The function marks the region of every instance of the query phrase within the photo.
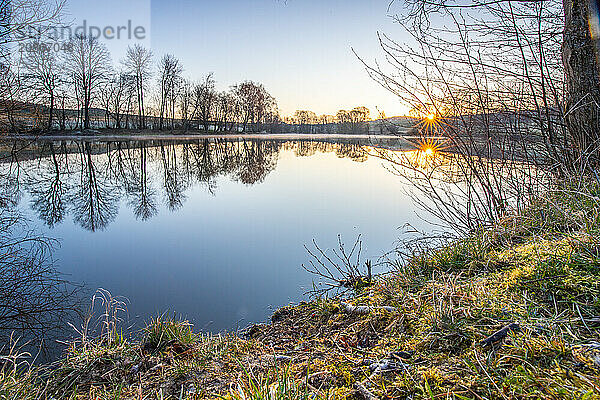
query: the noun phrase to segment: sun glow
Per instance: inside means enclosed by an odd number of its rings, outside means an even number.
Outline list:
[[[423,157],[427,159],[433,159],[437,157],[439,152],[443,151],[445,147],[443,145],[443,139],[441,138],[430,137],[426,137],[419,140],[417,147],[418,153]]]
[[[439,129],[442,125],[443,120],[439,114],[435,112],[430,112],[423,115],[420,124],[423,128],[431,133],[432,132]]]

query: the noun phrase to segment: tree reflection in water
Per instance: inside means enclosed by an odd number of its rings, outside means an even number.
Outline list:
[[[177,148],[172,144],[168,145],[160,144],[160,151],[163,173],[163,186],[165,191],[168,210],[175,211],[181,208],[185,199],[185,195],[184,192],[187,186],[185,181],[180,177],[181,173],[179,170],[177,159]]]
[[[75,222],[83,228],[90,231],[103,230],[116,218],[121,202],[127,205],[138,220],[148,220],[157,214],[161,201],[168,210],[175,211],[181,208],[186,200],[186,191],[199,185],[214,195],[218,189],[218,177],[225,177],[249,185],[260,183],[276,168],[280,152],[284,150],[291,151],[298,157],[310,156],[319,153],[335,153],[338,157],[349,158],[358,162],[364,162],[369,156],[360,142],[334,143],[323,141],[227,140],[205,139],[185,142],[169,141],[130,141],[97,143],[64,141],[60,143],[45,142],[34,144],[22,161],[0,163],[0,169],[5,177],[1,190],[6,193],[10,188],[14,193],[3,198],[15,204],[20,201],[21,190],[30,195],[32,209],[50,228],[59,225],[69,213]]]
[[[74,185],[74,189],[68,193],[69,201],[73,215],[75,221],[84,228],[91,231],[102,230],[116,217],[118,210],[118,188],[110,178],[107,167],[106,158],[92,160],[92,145],[89,143],[78,144],[80,165],[79,172],[79,178]]]
[[[64,322],[79,312],[79,287],[66,281],[55,268],[52,253],[57,241],[39,234],[31,229],[27,220],[16,208],[23,196],[23,191],[29,191],[31,198],[31,207],[47,225],[53,226],[61,222],[66,214],[65,187],[62,177],[66,168],[53,145],[50,145],[50,162],[39,163],[36,174],[22,174],[22,161],[15,158],[4,158],[0,172],[0,251],[0,340],[0,352],[7,351],[14,345],[32,354],[37,354],[41,351],[40,360],[56,350],[57,343],[52,338],[65,338],[67,328]]]
[[[30,184],[32,188],[30,193],[32,198],[32,209],[36,211],[39,218],[45,222],[50,228],[57,224],[61,223],[66,213],[66,204],[64,200],[64,196],[67,191],[66,182],[63,182],[61,170],[65,170],[66,166],[60,166],[67,159],[56,154],[55,148],[53,143],[49,143],[49,147],[51,155],[51,163],[46,163],[40,167],[37,175],[30,176]]]
[[[147,220],[156,215],[162,206],[172,212],[184,206],[189,189],[201,187],[213,196],[217,193],[219,183],[224,177],[250,186],[263,182],[277,166],[281,151],[287,151],[300,157],[324,153],[331,153],[360,162],[367,160],[367,154],[360,143],[351,142],[342,144],[314,141],[216,140],[206,139],[186,142],[162,141],[131,141],[96,143],[82,141],[40,142],[15,155],[0,156],[0,288],[0,339],[5,340],[15,329],[23,338],[34,339],[69,336],[75,333],[62,322],[77,319],[68,314],[76,311],[77,299],[86,296],[62,278],[53,267],[52,257],[53,241],[29,231],[22,217],[12,211],[26,198],[36,217],[52,229],[70,218],[84,229],[95,232],[105,229],[117,216],[120,206],[129,207],[138,220]],[[5,149],[14,147],[12,142]]]

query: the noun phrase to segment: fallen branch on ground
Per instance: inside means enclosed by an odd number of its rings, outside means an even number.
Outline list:
[[[361,382],[357,382],[352,386],[367,400],[380,400],[376,396],[371,393]]]
[[[484,347],[492,345],[506,338],[506,337],[510,331],[518,332],[522,329],[518,323],[513,322],[499,330],[490,336],[480,342],[480,345]]]
[[[355,314],[362,315],[367,314],[375,310],[384,310],[390,312],[395,312],[399,310],[395,307],[387,306],[354,306],[348,303],[342,302],[341,305],[345,311],[351,314]]]

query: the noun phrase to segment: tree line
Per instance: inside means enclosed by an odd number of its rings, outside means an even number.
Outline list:
[[[29,42],[24,52],[12,59],[5,55],[0,66],[0,112],[4,130],[12,132],[102,128],[123,129],[187,130],[255,132],[268,130],[270,125],[280,123],[277,102],[261,83],[248,80],[234,85],[224,91],[217,90],[214,75],[210,73],[198,80],[185,78],[182,62],[173,54],[166,54],[156,60],[152,51],[139,44],[128,47],[123,60],[114,65],[106,46],[96,38],[83,35],[75,35],[59,52],[42,42]]]
[[[3,130],[10,132],[90,129],[95,128],[130,129],[188,132],[192,131],[215,132],[271,132],[291,131],[299,133],[369,133],[370,110],[363,106],[348,110],[340,110],[334,115],[321,115],[305,110],[299,110],[291,117],[281,118],[275,98],[267,91],[263,84],[247,80],[234,85],[223,91],[217,90],[213,72],[198,79],[185,78],[182,62],[173,54],[165,54],[157,60],[151,50],[139,44],[128,47],[124,58],[115,66],[105,45],[96,38],[77,35],[59,52],[41,42],[30,43],[20,57],[2,64],[0,89]]]
[[[301,133],[316,134],[344,133],[367,134],[371,131],[368,123],[370,120],[370,110],[366,107],[360,106],[349,110],[340,110],[334,115],[318,115],[314,112],[309,110],[297,110],[293,116],[284,118],[285,123],[295,127],[294,131]]]
[[[339,111],[334,115],[317,115],[313,111],[299,110],[291,117],[281,118],[275,99],[261,83],[248,80],[233,85],[227,90],[217,90],[213,73],[209,73],[199,79],[186,78],[181,60],[171,53],[156,57],[151,50],[139,44],[130,46],[122,60],[114,63],[105,45],[94,36],[76,35],[64,43],[44,42],[43,38],[52,27],[63,26],[61,18],[65,0],[50,2],[46,0],[0,0],[0,110],[0,131],[14,133],[96,129],[100,128],[172,131],[236,132],[350,133],[369,133],[370,111],[365,107]],[[22,32],[38,32],[38,38],[32,38]],[[19,54],[11,57],[11,48],[19,47]]]

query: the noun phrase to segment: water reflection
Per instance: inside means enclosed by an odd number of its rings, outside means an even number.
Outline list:
[[[357,162],[365,162],[369,156],[362,144],[358,141],[347,143],[333,143],[318,141],[222,140],[206,139],[193,142],[155,141],[133,141],[99,143],[87,142],[44,142],[32,144],[27,152],[17,154],[21,159],[6,161],[2,164],[3,185],[1,189],[5,199],[14,204],[18,203],[23,190],[31,199],[31,208],[46,225],[51,228],[62,223],[69,213],[79,226],[93,232],[105,229],[117,216],[122,199],[126,199],[126,203],[138,220],[147,221],[157,214],[161,203],[171,211],[177,211],[183,206],[187,198],[186,193],[191,187],[200,186],[213,195],[218,191],[217,177],[224,176],[246,185],[261,183],[276,168],[280,151],[291,150],[299,157],[310,156],[319,152],[324,153],[333,152],[340,158],[348,158]],[[28,162],[23,158],[34,158],[36,162]]]
[[[364,260],[375,261],[391,248],[402,233],[398,228],[410,224],[412,228],[404,237],[431,228],[428,222],[440,222],[417,210],[431,194],[418,186],[410,199],[416,185],[451,194],[461,183],[462,162],[452,155],[429,157],[418,152],[394,151],[415,149],[400,140],[374,142],[350,140],[340,142],[283,140],[207,140],[183,141],[115,141],[102,143],[81,141],[44,142],[34,143],[13,157],[12,148],[24,147],[24,143],[0,145],[0,192],[5,198],[1,204],[13,205],[32,221],[31,229],[61,240],[53,255],[58,262],[56,270],[72,281],[85,284],[84,301],[98,288],[105,288],[114,295],[128,297],[130,321],[126,325],[139,328],[152,316],[166,311],[177,312],[201,329],[219,332],[266,320],[274,308],[300,300],[313,283],[313,277],[300,267],[309,258],[304,246],[315,240],[323,250],[337,247],[338,234],[347,242],[362,234]],[[460,189],[448,204],[465,204]],[[512,182],[523,182],[517,175]]]
[[[30,221],[30,229],[61,241],[52,253],[59,276],[85,286],[80,295],[84,305],[97,288],[104,288],[116,296],[125,296],[129,301],[127,326],[138,329],[152,316],[166,311],[177,312],[194,323],[197,328],[217,332],[244,327],[249,323],[265,321],[275,307],[304,299],[303,295],[312,285],[313,277],[300,267],[308,258],[304,245],[315,239],[323,248],[336,247],[338,234],[348,241],[363,233],[365,257],[375,260],[392,247],[399,234],[398,228],[409,222],[419,225],[414,206],[405,193],[407,186],[382,165],[381,158],[371,156],[375,148],[396,150],[402,147],[397,140],[376,142],[352,140],[338,142],[285,140],[224,140],[208,139],[189,141],[66,141],[0,144],[0,189],[6,196],[5,204],[11,204]],[[13,147],[26,149],[12,156]],[[71,330],[60,337],[68,337],[75,333]],[[79,320],[68,321],[79,327]]]

